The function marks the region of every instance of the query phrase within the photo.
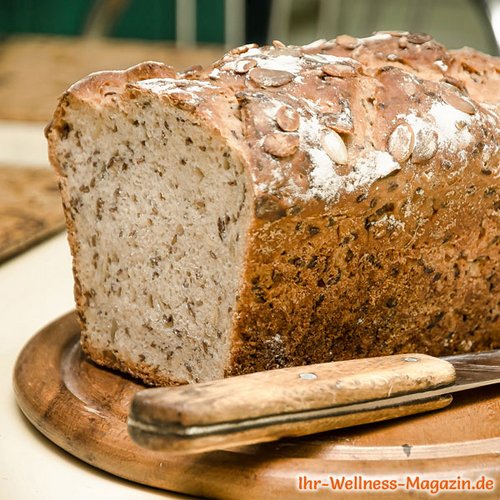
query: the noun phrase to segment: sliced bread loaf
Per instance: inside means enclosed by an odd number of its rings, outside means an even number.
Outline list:
[[[440,355],[498,347],[498,208],[500,68],[498,59],[467,49],[448,51],[425,34],[379,33],[365,40],[345,36],[300,47],[288,47],[276,41],[272,47],[246,46],[233,50],[209,69],[194,68],[180,74],[159,63],[145,63],[123,72],[95,73],[73,86],[64,94],[47,131],[51,162],[58,171],[74,265],[75,291],[84,351],[98,363],[123,370],[152,384],[186,383],[285,366],[411,351]]]

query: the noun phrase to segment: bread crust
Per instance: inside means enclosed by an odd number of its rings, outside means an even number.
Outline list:
[[[59,174],[70,246],[75,259],[78,247],[65,181],[55,147],[68,131],[64,110],[84,102],[96,106],[144,94],[188,111],[203,125],[222,137],[245,165],[252,184],[254,215],[232,329],[232,352],[226,368],[226,375],[307,363],[414,350],[439,355],[498,347],[497,263],[500,60],[467,48],[450,52],[427,35],[393,32],[362,39],[343,36],[301,47],[247,45],[233,50],[208,69],[195,68],[181,74],[159,63],[145,63],[123,72],[94,73],[64,93],[47,132],[51,162]],[[126,371],[152,384],[185,383],[181,380],[166,379],[147,366],[105,355],[82,335],[83,348],[96,362]],[[75,295],[83,332],[85,328],[85,302],[79,282],[78,263],[74,258]]]

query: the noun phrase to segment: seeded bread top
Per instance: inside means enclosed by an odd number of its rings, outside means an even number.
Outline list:
[[[450,52],[426,34],[386,32],[360,39],[342,35],[331,41],[319,40],[305,46],[286,46],[279,41],[263,48],[253,44],[234,49],[208,68],[194,67],[177,74],[172,68],[158,63],[144,63],[125,72],[97,73],[74,85],[63,97],[55,122],[57,127],[63,127],[61,110],[70,98],[89,100],[98,105],[112,105],[120,99],[153,93],[173,105],[192,111],[194,120],[199,120],[226,139],[247,161],[254,186],[257,219],[274,220],[299,207],[336,203],[342,193],[352,193],[359,197],[376,181],[402,171],[417,175],[428,175],[432,171],[441,170],[447,175],[459,175],[472,159],[481,162],[484,169],[498,169],[500,109],[500,59],[466,48]]]

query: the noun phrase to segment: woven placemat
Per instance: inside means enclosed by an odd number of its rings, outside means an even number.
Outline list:
[[[120,40],[102,40],[62,37],[34,36],[15,36],[0,44],[0,120],[21,120],[49,122],[57,103],[58,96],[74,82],[94,71],[116,69],[124,69],[143,61],[150,60],[163,62],[173,66],[178,71],[195,64],[208,65],[222,55],[224,51],[221,47],[180,48],[160,42],[124,41]]]
[[[64,229],[64,216],[55,175],[50,168],[31,168],[0,166],[0,262],[19,253],[51,235]]]

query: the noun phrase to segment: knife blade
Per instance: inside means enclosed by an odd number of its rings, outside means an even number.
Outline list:
[[[133,399],[128,420],[128,431],[133,440],[142,446],[172,454],[198,453],[217,449],[275,440],[284,437],[305,435],[345,427],[390,419],[443,408],[452,402],[452,393],[500,383],[500,350],[488,352],[436,358],[420,354],[407,354],[319,364],[272,370],[185,386],[147,389],[138,392]]]

